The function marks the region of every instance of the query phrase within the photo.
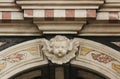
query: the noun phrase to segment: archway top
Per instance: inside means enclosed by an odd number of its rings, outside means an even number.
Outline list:
[[[12,46],[4,50],[0,51],[0,56],[6,54],[6,52],[13,50],[19,50],[20,48],[18,47],[25,48],[23,47],[28,47],[29,45],[33,45],[33,46],[38,44],[38,46],[41,42],[41,39],[33,39],[35,40],[26,41],[22,43]]]
[[[49,40],[41,38],[22,43],[1,51],[0,56],[0,78],[3,79],[7,79],[15,74],[15,72],[18,73],[22,71],[20,70],[25,70],[30,68],[32,67],[48,64],[48,60],[52,61],[54,63],[61,65],[64,63],[70,62],[71,64],[75,65],[82,66],[100,73],[105,74],[108,78],[113,79],[119,79],[120,77],[120,69],[119,71],[120,63],[120,52],[117,51],[109,47],[99,43],[93,41],[80,38],[68,39],[67,37],[63,36],[57,36]],[[47,61],[46,59],[47,56]],[[68,46],[69,43],[69,47]],[[67,46],[68,48],[66,48]],[[45,57],[43,56],[45,55]],[[44,52],[44,55],[43,54]]]
[[[44,57],[41,51],[42,46],[41,44],[41,40],[43,39],[36,39],[34,40],[33,40],[25,42],[22,43],[8,48],[0,52],[0,79],[7,79],[18,73],[23,71],[37,66],[41,66],[47,64],[48,64],[48,59],[47,61],[46,57]]]
[[[91,40],[80,38],[73,38],[73,39],[69,39],[70,42],[72,41],[70,40],[74,40],[72,42],[76,42],[79,44],[77,46],[83,47],[87,47],[95,50],[95,49],[100,52],[104,52],[103,51],[107,54],[114,57],[115,59],[119,60],[119,56],[120,56],[119,54],[120,52],[114,49],[112,49],[112,48],[105,45],[101,44],[97,42],[95,42]],[[44,38],[39,38],[41,39],[37,39],[29,41],[24,42],[10,47],[2,51],[0,51],[0,56],[4,56],[11,53],[9,52],[13,50],[14,50],[18,51],[21,47],[22,50],[24,47],[29,47],[31,44],[31,47],[35,45],[43,45],[46,43],[44,42],[49,43],[46,45],[50,44],[49,40],[48,40]],[[68,38],[64,36],[60,36],[61,37],[58,36],[57,35],[58,39],[62,39],[60,38],[63,37],[67,39],[68,39]]]

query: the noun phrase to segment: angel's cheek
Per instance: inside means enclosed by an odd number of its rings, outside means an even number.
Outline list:
[[[58,54],[59,51],[57,49],[53,49],[53,53],[56,54]]]
[[[64,50],[63,48],[62,53],[64,56],[67,52],[67,50],[65,49]]]

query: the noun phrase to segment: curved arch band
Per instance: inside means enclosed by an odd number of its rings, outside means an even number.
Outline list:
[[[98,73],[104,74],[107,78],[112,79],[119,79],[120,77],[120,52],[117,51],[109,47],[99,43],[92,41],[84,39],[79,38],[69,39],[70,43],[72,40],[71,49],[72,51],[70,52],[70,50],[67,50],[67,53],[62,56],[62,57],[58,55],[57,57],[62,61],[64,61],[64,59],[68,62],[69,62],[74,65],[76,65],[80,67],[85,67],[85,68],[93,70]],[[7,79],[20,72],[36,66],[40,66],[46,64],[48,64],[48,60],[53,61],[48,58],[47,60],[48,55],[52,55],[51,56],[55,54],[50,52],[52,51],[47,51],[49,46],[49,50],[50,50],[54,49],[50,47],[50,41],[46,39],[36,39],[34,40],[25,42],[8,48],[0,52],[0,79]],[[44,54],[45,52],[50,53],[47,55],[45,54]],[[66,58],[63,57],[67,55],[68,55]],[[65,36],[60,36],[60,38],[63,37]],[[69,54],[68,56],[69,52],[71,53],[70,56]],[[71,55],[76,55],[72,57],[71,56]],[[59,63],[59,60],[55,60],[58,61]],[[72,54],[73,52],[75,54]],[[68,58],[71,57],[71,59]],[[64,63],[66,63],[65,61]],[[61,64],[63,64],[62,62]],[[65,38],[66,40],[66,37]]]

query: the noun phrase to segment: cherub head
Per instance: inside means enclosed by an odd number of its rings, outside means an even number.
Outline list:
[[[52,63],[61,64],[69,62],[71,59],[75,57],[75,53],[77,52],[79,44],[79,40],[77,39],[71,39],[71,40],[64,36],[61,36],[59,35],[53,38],[49,41],[45,39],[44,38],[44,42],[43,49],[42,49],[44,54],[45,54],[48,59],[52,61]]]
[[[52,50],[52,51],[51,54],[52,52],[55,56],[59,57],[62,57],[66,55],[68,51],[69,47],[69,39],[63,36],[56,36],[56,37],[50,40],[50,47]]]

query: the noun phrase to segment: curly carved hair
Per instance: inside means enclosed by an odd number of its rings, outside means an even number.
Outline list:
[[[66,41],[69,45],[70,40],[64,36],[61,36],[60,35],[56,36],[56,37],[51,39],[50,42],[50,46],[51,46],[55,45],[52,43],[57,42]]]

